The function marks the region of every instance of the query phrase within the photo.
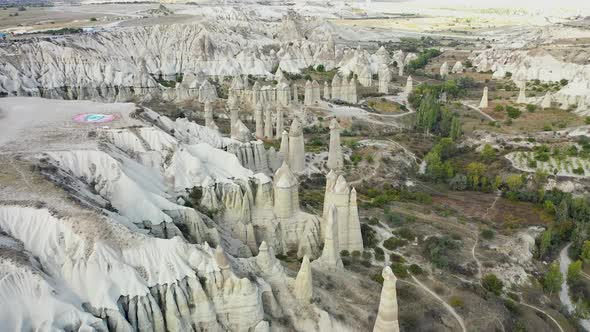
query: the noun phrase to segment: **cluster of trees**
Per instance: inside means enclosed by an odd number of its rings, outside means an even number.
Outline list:
[[[426,49],[419,53],[419,54],[416,59],[410,61],[407,67],[410,72],[413,72],[419,69],[425,68],[429,61],[433,58],[437,57],[442,54],[440,50],[432,48],[428,49]]]

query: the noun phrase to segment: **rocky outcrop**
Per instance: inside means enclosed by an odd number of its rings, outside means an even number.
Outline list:
[[[214,120],[213,113],[213,109],[211,103],[212,102],[205,102],[204,107],[205,126],[213,130],[218,131],[219,129]]]
[[[313,262],[316,266],[323,268],[343,268],[343,264],[340,255],[340,249],[338,245],[338,234],[336,217],[337,219],[337,211],[336,206],[332,205],[327,208],[327,214],[325,220],[325,228],[324,245],[322,253],[319,259]]]
[[[449,63],[445,62],[441,65],[439,73],[441,77],[442,78],[443,78],[449,75],[449,71],[448,64]]]
[[[305,149],[304,144],[303,129],[298,119],[296,117],[292,123],[289,131],[289,135],[288,164],[292,171],[296,173],[303,173],[305,170]]]
[[[282,83],[279,83],[276,89],[276,99],[278,104],[285,107],[289,105],[291,102],[291,90],[290,86],[286,83],[284,82],[280,82]]]
[[[379,88],[378,90],[380,93],[387,94],[389,93],[389,81],[390,83],[392,77],[391,72],[388,67],[388,66],[384,64],[380,68],[378,76],[379,76]]]
[[[265,139],[272,139],[273,137],[273,126],[271,106],[268,104],[266,104],[265,111],[264,133],[264,135]]]
[[[256,138],[261,139],[263,139],[265,135],[264,126],[264,121],[263,108],[261,104],[256,102],[255,107],[254,113],[255,123],[255,134]]]
[[[332,81],[332,99],[337,100],[343,100],[341,92],[341,79],[339,75],[337,74],[335,74]]]
[[[311,85],[312,89],[312,103],[315,103],[321,100],[321,96],[320,87],[319,83],[315,80],[313,80]]]
[[[337,214],[333,217],[336,224],[338,246],[340,250],[347,250],[350,252],[363,250],[363,245],[360,227],[360,223],[356,199],[356,189],[350,190],[346,181],[342,175],[337,175],[334,171],[330,171],[326,177],[326,187],[324,199],[324,213],[323,211],[324,223],[322,229],[325,229],[329,211],[331,207],[335,207]]]
[[[304,257],[295,281],[293,291],[296,298],[300,301],[304,303],[308,303],[312,300],[313,292],[312,273],[311,268],[310,261],[307,255]]]
[[[217,98],[217,93],[215,87],[207,80],[206,80],[200,85],[198,93],[198,98],[199,102],[203,103],[208,102],[214,102]]]
[[[457,61],[453,66],[451,70],[451,72],[456,74],[461,73],[464,71],[464,67],[461,61]]]
[[[488,107],[488,87],[484,87],[482,98],[480,102],[479,107],[480,109],[484,109]]]
[[[314,101],[313,98],[313,92],[312,85],[311,81],[307,80],[305,84],[304,97],[304,105],[307,106],[312,105]]]
[[[283,109],[280,105],[278,108],[277,106],[276,123],[276,128],[275,126],[276,134],[276,139],[280,139],[283,132],[284,124],[284,120]]]
[[[396,286],[397,279],[388,265],[383,269],[382,276],[384,280],[383,283],[378,312],[374,327],[373,332],[399,332],[398,310]]]
[[[551,92],[548,91],[543,98],[541,103],[541,107],[544,109],[551,108],[552,104],[552,97]]]
[[[327,163],[327,167],[332,170],[340,170],[344,165],[341,146],[340,141],[340,130],[341,128],[337,120],[335,118],[331,120],[329,128],[330,128],[330,137],[328,158]]]
[[[331,99],[330,86],[329,86],[327,81],[325,81],[324,84],[323,95],[323,99],[325,100],[329,100]]]
[[[527,103],[526,90],[526,82],[522,82],[517,100],[516,101],[517,104],[525,104]]]
[[[407,95],[405,96],[409,96],[413,90],[413,81],[411,76],[408,76],[406,84],[404,91],[404,93]]]

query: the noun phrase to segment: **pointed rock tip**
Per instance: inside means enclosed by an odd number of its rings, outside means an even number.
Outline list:
[[[259,252],[264,251],[268,251],[268,247],[266,242],[264,241],[263,240],[259,247]]]

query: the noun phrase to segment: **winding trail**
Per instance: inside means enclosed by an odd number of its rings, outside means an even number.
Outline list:
[[[479,108],[469,104],[465,102],[461,102],[462,105],[474,110],[487,119],[494,122],[497,121],[497,120],[492,117],[488,114],[480,110]]]
[[[560,332],[564,332],[564,330],[561,326],[558,321],[545,311],[537,307],[531,305],[524,302],[515,302],[517,303],[530,308],[544,314],[545,315],[554,322],[554,323],[558,328]]]
[[[415,276],[411,275],[411,276],[415,283],[407,282],[418,286],[424,290],[436,299],[441,302],[444,307],[449,311],[458,322],[463,332],[467,332],[467,331],[463,318],[457,313],[453,307],[452,307],[433,291],[419,281]]]
[[[563,277],[563,281],[559,293],[559,298],[561,302],[569,313],[574,314],[576,309],[571,297],[569,293],[569,286],[567,282],[567,278],[568,268],[572,260],[569,258],[568,251],[572,243],[568,243],[561,251],[559,257],[559,267]],[[586,331],[590,331],[590,319],[579,319],[580,324]]]

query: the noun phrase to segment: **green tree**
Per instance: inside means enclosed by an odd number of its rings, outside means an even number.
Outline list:
[[[492,274],[486,274],[482,279],[482,286],[487,290],[498,296],[501,295],[503,288],[503,283],[496,275]]]
[[[559,290],[561,285],[563,281],[563,276],[559,269],[559,265],[555,262],[549,266],[548,272],[545,275],[543,279],[543,286],[546,291],[551,295]]]
[[[566,199],[562,199],[560,203],[556,209],[556,213],[555,217],[558,222],[563,222],[567,220],[569,216],[569,208]]]
[[[493,147],[489,144],[485,144],[482,150],[481,154],[481,158],[483,162],[489,163],[496,159],[496,153]]]
[[[552,238],[552,233],[551,229],[547,229],[542,233],[539,245],[539,258],[542,259],[544,258],[551,246]]]
[[[590,240],[588,240],[584,242],[581,249],[580,257],[586,264],[590,263]]]
[[[456,140],[461,137],[462,133],[462,127],[460,121],[457,117],[454,116],[452,119],[451,123],[450,136],[453,140]]]
[[[579,280],[581,275],[582,265],[582,261],[580,260],[576,260],[578,261],[573,262],[568,266],[567,275],[567,280],[569,283],[573,283]]]
[[[481,179],[487,170],[487,166],[481,163],[477,162],[473,162],[469,164],[468,164],[466,169],[467,171],[468,177],[468,181],[472,188],[478,188],[481,182]]]
[[[521,176],[517,174],[513,174],[509,176],[508,176],[506,180],[506,184],[511,191],[515,191],[521,188],[523,184],[523,180]]]

